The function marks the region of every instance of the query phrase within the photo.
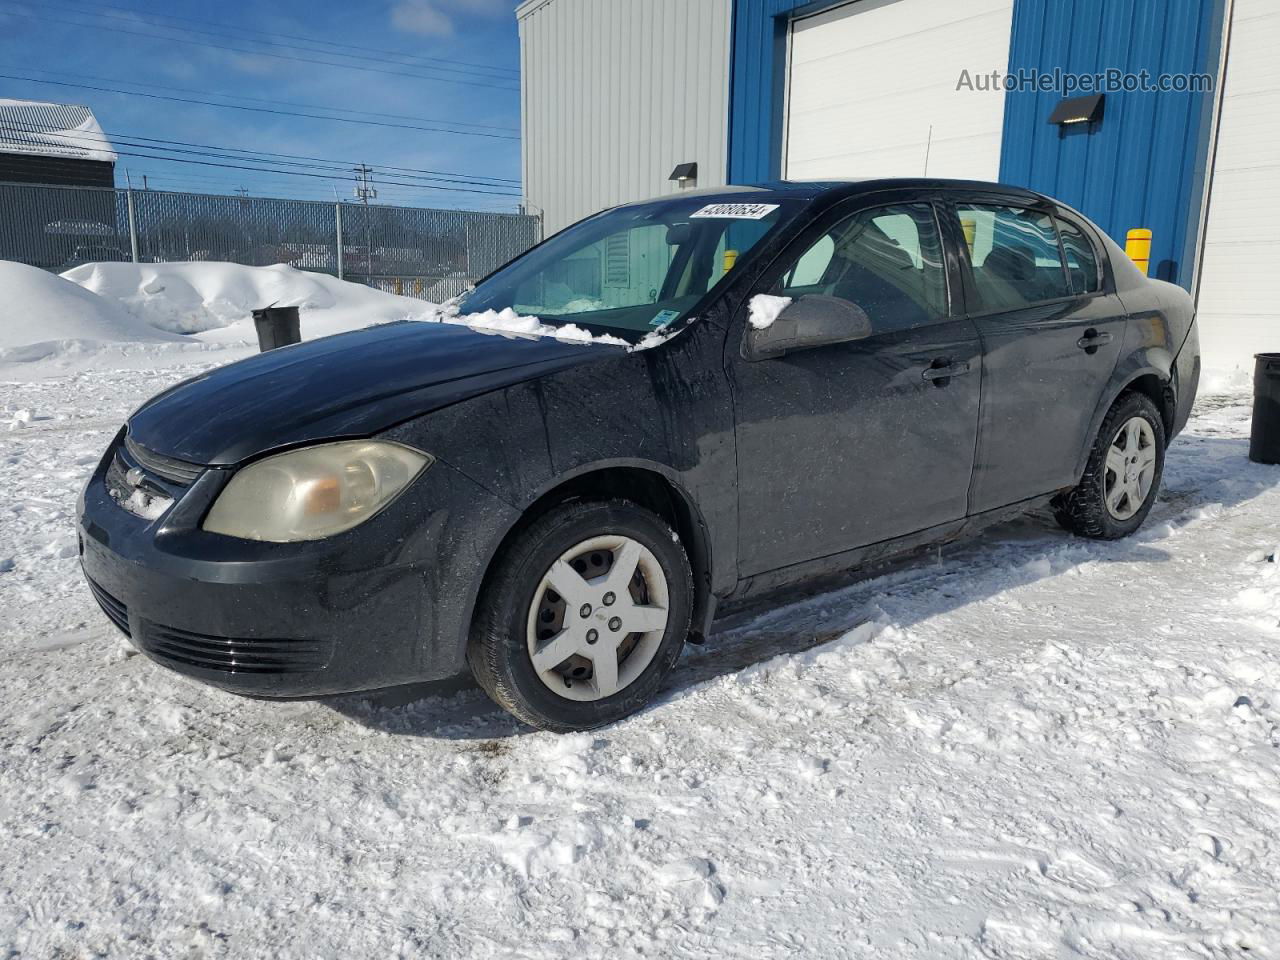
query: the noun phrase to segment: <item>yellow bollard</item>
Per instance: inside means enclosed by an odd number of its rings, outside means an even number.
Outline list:
[[[398,277],[394,279],[394,290],[397,295],[403,295],[403,279]]]
[[[972,258],[976,237],[976,231],[977,227],[976,220],[969,218],[961,218],[961,224],[970,256]]]
[[[1126,238],[1125,252],[1145,275],[1149,275],[1149,269],[1152,241],[1152,230],[1144,228],[1135,228],[1128,231]]]
[[[727,273],[734,268],[738,255],[738,251],[733,249],[729,249],[724,252],[723,259],[723,272]]]

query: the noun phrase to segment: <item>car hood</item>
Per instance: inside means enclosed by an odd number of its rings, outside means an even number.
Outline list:
[[[478,332],[464,325],[401,321],[269,351],[208,372],[173,387],[148,401],[128,421],[133,441],[154,452],[198,464],[231,465],[273,450],[321,440],[368,436],[406,420],[475,395],[572,366],[618,356],[624,347]]]

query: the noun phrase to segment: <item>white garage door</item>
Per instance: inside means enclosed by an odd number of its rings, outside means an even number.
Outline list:
[[[964,70],[974,77],[1008,69],[1013,0],[859,0],[794,23],[791,36],[785,170],[791,179],[856,178],[923,175],[994,180],[998,177],[1005,93],[956,89]]]
[[[1280,76],[1276,52],[1280,47],[1280,6],[1272,0],[1235,0],[1233,20],[1200,279],[1199,324],[1204,361],[1206,368],[1252,367],[1253,352],[1280,351],[1280,96]]]

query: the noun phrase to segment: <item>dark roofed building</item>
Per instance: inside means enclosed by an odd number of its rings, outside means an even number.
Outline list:
[[[0,182],[13,182],[81,186],[113,187],[116,156],[91,110],[81,105],[0,98]]]
[[[92,112],[86,106],[0,98],[0,224],[0,257],[59,271],[86,261],[128,259],[127,220],[113,188],[116,155]]]

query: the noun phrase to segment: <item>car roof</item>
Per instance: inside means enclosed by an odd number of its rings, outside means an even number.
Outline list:
[[[1046,197],[1022,187],[993,182],[938,178],[875,178],[869,179],[794,181],[784,180],[766,181],[743,185],[733,185],[686,190],[640,202],[651,203],[690,197],[706,198],[709,202],[720,198],[727,202],[766,202],[789,199],[815,200],[819,198],[830,201],[891,189],[942,190],[961,190],[982,193],[997,193],[1031,202],[1052,202]]]

